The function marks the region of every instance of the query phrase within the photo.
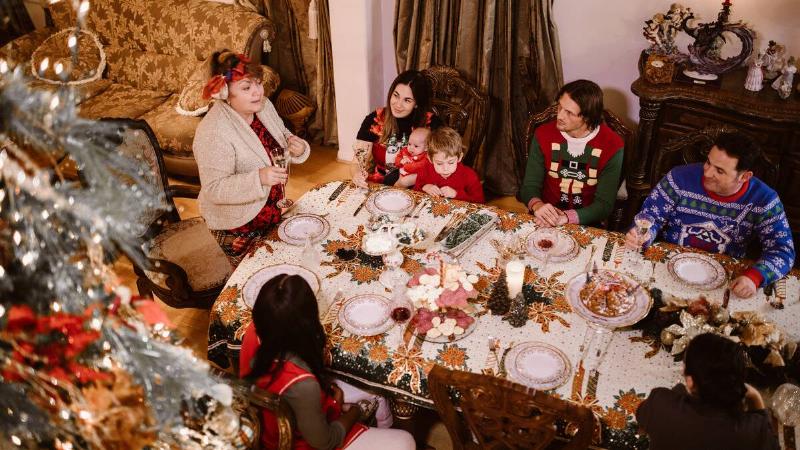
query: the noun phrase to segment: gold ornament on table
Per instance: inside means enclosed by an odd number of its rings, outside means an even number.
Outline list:
[[[674,75],[675,64],[669,57],[655,53],[648,56],[644,69],[644,79],[653,84],[667,84],[671,83]]]

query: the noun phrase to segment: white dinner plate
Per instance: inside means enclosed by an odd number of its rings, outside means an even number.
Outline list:
[[[387,331],[392,327],[394,323],[391,318],[391,308],[389,299],[380,295],[372,294],[363,294],[348,299],[342,306],[339,311],[339,322],[343,329],[355,335],[364,336],[372,336],[381,334]]]
[[[669,273],[676,279],[699,289],[712,290],[721,286],[726,280],[726,272],[720,263],[708,255],[695,253],[680,253],[670,258],[667,265]]]
[[[652,305],[652,299],[647,289],[638,284],[635,280],[620,272],[601,269],[596,277],[606,272],[625,281],[627,286],[636,288],[632,294],[633,302],[621,315],[611,316],[597,313],[588,307],[580,298],[580,292],[586,284],[586,272],[579,273],[567,282],[565,289],[565,295],[574,312],[589,322],[611,329],[626,327],[633,325],[643,319],[648,313]]]
[[[312,214],[297,214],[283,221],[278,228],[278,235],[281,240],[291,245],[304,245],[307,239],[313,243],[322,239],[328,235],[331,226],[325,218]]]
[[[252,308],[261,289],[266,282],[278,275],[284,274],[295,275],[299,275],[305,279],[315,294],[319,293],[320,282],[315,273],[306,268],[291,264],[279,264],[268,266],[251,275],[245,282],[242,289],[242,293],[244,302],[248,307]]]
[[[397,216],[405,216],[413,210],[415,202],[412,196],[407,191],[396,189],[383,189],[371,195],[366,204],[368,210],[373,214],[385,214]]]
[[[530,233],[526,239],[526,247],[530,255],[540,260],[544,260],[548,251],[543,245],[545,241],[549,241],[552,245],[549,250],[549,256],[548,261],[555,263],[570,261],[576,257],[580,250],[574,238],[568,234],[560,230],[539,228]]]
[[[549,390],[557,388],[568,381],[571,371],[571,364],[565,353],[553,346],[542,342],[524,342],[513,347],[505,357],[505,367],[510,378],[514,381],[539,390]]]

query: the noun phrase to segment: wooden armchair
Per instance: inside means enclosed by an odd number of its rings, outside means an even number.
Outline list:
[[[627,168],[635,150],[634,142],[634,134],[632,130],[623,124],[620,118],[608,109],[603,111],[603,120],[607,126],[616,133],[623,139],[625,152],[621,177],[620,186],[624,180]],[[557,104],[553,104],[544,110],[534,114],[529,119],[526,127],[525,142],[528,147],[526,149],[526,158],[522,166],[526,168],[527,160],[527,152],[535,130],[539,126],[545,123],[556,119],[557,113]],[[616,203],[609,218],[604,223],[609,230],[619,230],[629,224],[623,219],[627,197],[621,197],[618,195]]]
[[[434,111],[446,125],[456,130],[463,138],[466,149],[463,163],[474,168],[475,162],[479,160],[479,150],[486,136],[489,113],[489,98],[487,94],[480,91],[469,82],[454,68],[446,66],[433,66],[421,71],[430,80],[433,92],[432,102]]]
[[[199,217],[181,220],[174,203],[174,197],[197,198],[199,187],[183,185],[169,185],[160,149],[153,133],[147,123],[141,120],[117,119],[106,119],[102,121],[119,126],[117,133],[119,140],[118,151],[131,157],[145,161],[151,170],[144,176],[164,198],[164,209],[151,210],[141,218],[142,238],[144,242],[142,249],[147,264],[134,264],[139,294],[143,296],[154,295],[172,307],[210,308],[232,271],[231,265],[209,231],[203,219]]]
[[[450,370],[437,365],[431,371],[428,376],[429,389],[435,405],[450,435],[455,449],[545,449],[556,439],[556,420],[562,419],[577,426],[578,431],[562,449],[586,449],[590,445],[594,426],[593,414],[589,409],[526,387],[490,376]],[[460,398],[459,404],[464,420],[460,420],[451,392]]]

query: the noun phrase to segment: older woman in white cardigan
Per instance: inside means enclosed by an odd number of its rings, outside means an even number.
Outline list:
[[[287,151],[292,163],[302,163],[308,158],[310,151],[309,144],[286,129],[270,100],[265,97],[261,82],[262,70],[260,64],[252,63],[243,55],[224,50],[213,54],[211,60],[211,77],[203,92],[204,96],[216,100],[196,130],[193,146],[194,155],[198,165],[201,187],[198,199],[200,211],[213,235],[235,268],[259,236],[266,235],[281,219],[281,210],[275,203],[285,196],[282,185],[288,178],[286,169],[274,166],[271,157],[271,150],[279,146]]]

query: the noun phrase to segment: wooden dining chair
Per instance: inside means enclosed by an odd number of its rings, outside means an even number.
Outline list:
[[[625,152],[621,177],[620,186],[624,180],[627,168],[635,150],[634,145],[634,134],[632,130],[626,126],[616,114],[606,108],[603,112],[603,120],[608,127],[616,133],[623,139]],[[527,153],[536,128],[545,123],[556,119],[558,104],[554,104],[541,111],[530,116],[526,126],[525,142],[526,148],[526,157],[522,167],[527,167]],[[618,195],[616,202],[610,216],[603,224],[608,230],[619,230],[628,225],[627,223],[623,223],[623,214],[625,209],[627,197]],[[519,184],[522,185],[522,179]]]
[[[277,450],[291,450],[293,447],[293,431],[295,427],[294,416],[289,406],[281,397],[262,389],[252,386],[248,398],[250,405],[258,410],[259,424],[261,419],[260,409],[266,409],[273,412],[276,418],[278,427],[279,437],[277,445]],[[256,435],[256,443],[252,448],[255,450],[260,448],[260,437],[261,427]]]
[[[212,366],[209,372],[231,385],[234,391],[234,397],[244,398],[247,402],[244,408],[238,411],[240,415],[240,423],[244,426],[250,427],[253,431],[252,436],[248,436],[251,444],[249,448],[253,450],[258,450],[262,448],[260,443],[262,429],[261,424],[262,410],[266,409],[273,412],[277,420],[279,434],[277,446],[277,450],[291,450],[293,446],[293,431],[296,427],[294,416],[290,407],[280,396],[259,388],[251,384],[247,387],[247,381],[235,377],[229,372]],[[241,429],[240,434],[245,432]],[[237,404],[241,402],[233,402]]]
[[[464,164],[471,167],[479,160],[479,151],[486,137],[489,113],[489,96],[477,88],[456,69],[448,66],[431,66],[421,72],[430,80],[433,93],[432,106],[435,113],[446,125],[456,130],[462,137],[466,148],[463,160]]]
[[[450,370],[438,365],[431,370],[428,376],[429,389],[435,406],[451,437],[454,449],[459,450],[525,449],[530,450],[544,449],[555,443],[562,444],[561,440],[556,438],[556,420],[563,420],[576,426],[578,432],[561,448],[572,450],[589,448],[594,427],[593,415],[589,409],[518,384],[486,375]],[[457,405],[460,409],[463,419],[458,415]],[[458,397],[458,406],[453,398]]]
[[[230,263],[214,239],[202,217],[197,217],[181,220],[173,198],[198,198],[199,187],[184,185],[169,185],[160,148],[151,128],[143,120],[115,119],[102,119],[100,123],[114,127],[114,131],[107,134],[119,141],[115,150],[131,158],[143,161],[149,171],[142,172],[142,179],[149,184],[151,189],[163,197],[163,207],[146,210],[138,219],[143,245],[139,258],[132,257],[140,296],[156,296],[171,307],[180,308],[210,308],[232,272]],[[130,183],[124,177],[120,177],[120,183]]]

